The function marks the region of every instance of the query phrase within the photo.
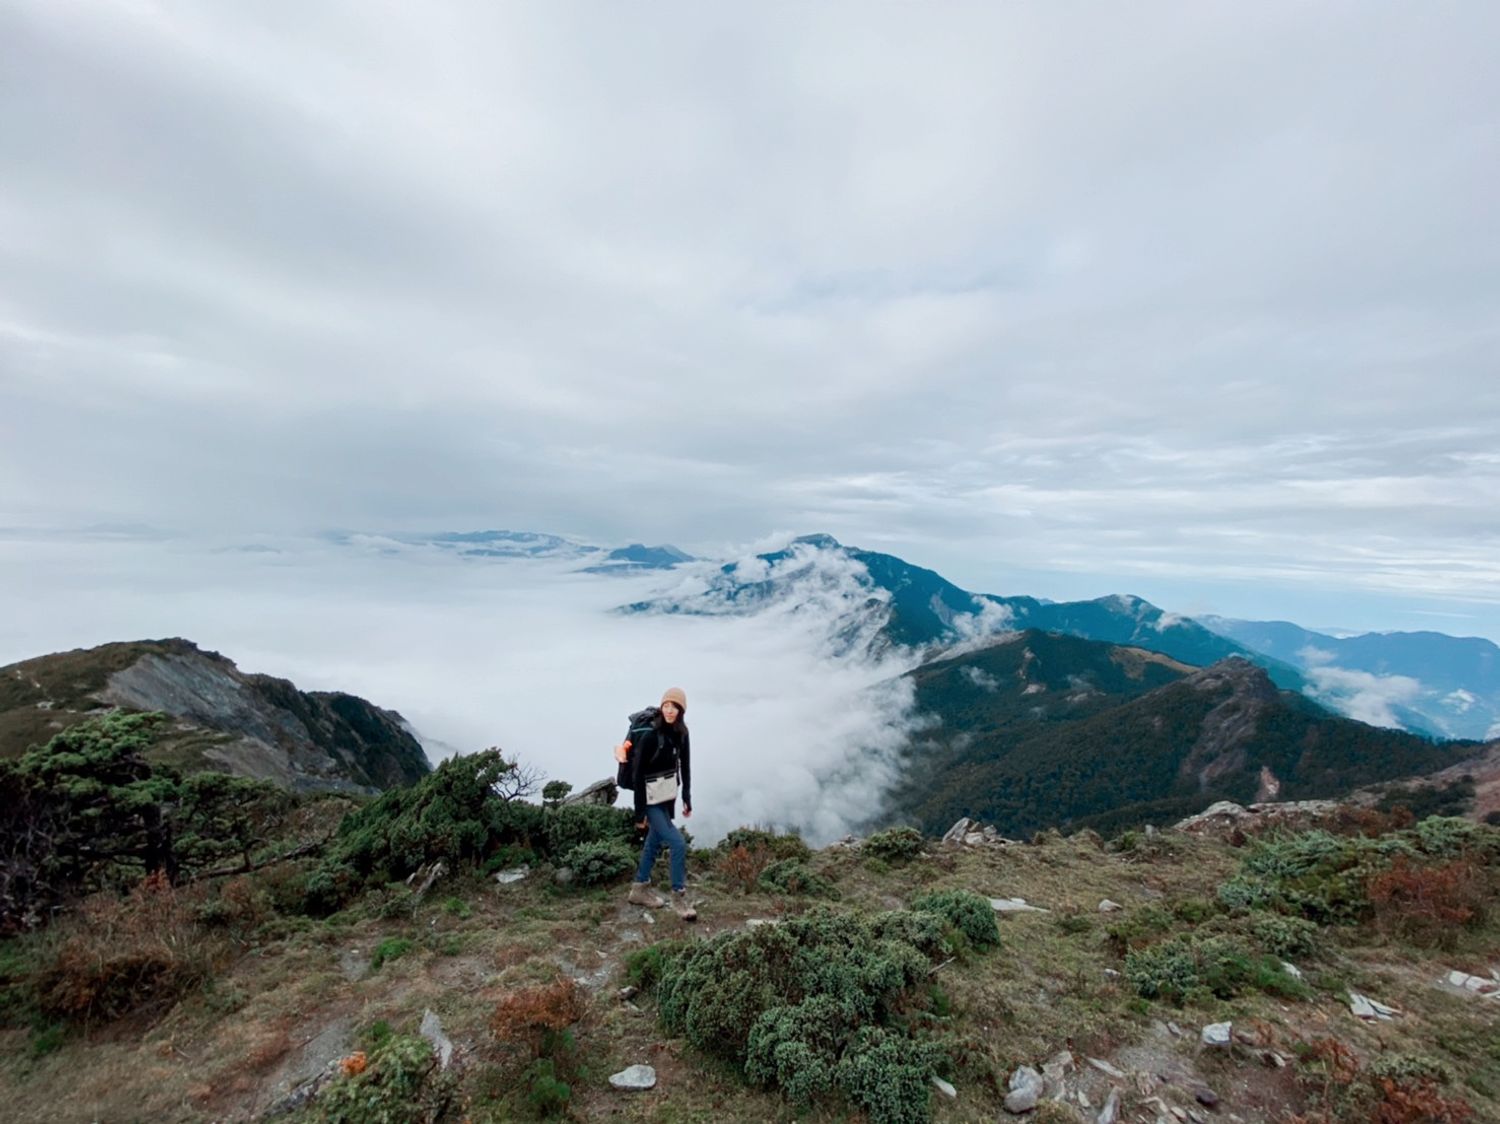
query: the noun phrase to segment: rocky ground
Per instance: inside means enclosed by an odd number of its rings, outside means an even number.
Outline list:
[[[410,887],[389,887],[328,920],[274,916],[240,940],[215,977],[174,1006],[72,1034],[45,1051],[23,1030],[0,1031],[0,1093],[9,1119],[32,1121],[244,1121],[293,1116],[311,1093],[382,1026],[397,1033],[424,1033],[447,1054],[458,1092],[454,1119],[499,1121],[524,1118],[518,1062],[489,1030],[496,1004],[515,990],[566,976],[584,990],[568,1112],[577,1120],[813,1122],[855,1118],[835,1108],[802,1113],[661,1031],[650,995],[627,988],[626,956],[665,939],[699,940],[811,907],[807,899],[737,891],[703,853],[691,865],[700,921],[685,924],[668,911],[628,906],[624,886],[588,890],[558,884],[547,867],[513,875],[440,877],[419,900]],[[1445,949],[1426,949],[1367,932],[1329,931],[1320,952],[1295,965],[1308,990],[1298,999],[1258,992],[1179,1005],[1143,999],[1122,975],[1121,926],[1149,911],[1173,911],[1187,931],[1240,863],[1231,812],[1228,829],[1140,834],[1111,849],[1090,835],[1018,843],[967,824],[906,862],[875,858],[854,842],[817,852],[811,865],[839,889],[838,908],[888,910],[929,889],[968,888],[991,899],[1002,931],[999,951],[956,958],[933,972],[948,1009],[956,1067],[932,1092],[933,1119],[942,1122],[1011,1120],[1280,1122],[1318,1107],[1310,1046],[1335,1040],[1362,1061],[1397,1055],[1434,1056],[1450,1070],[1450,1090],[1467,1098],[1477,1120],[1500,1120],[1499,944],[1494,927],[1481,927]],[[619,1088],[632,1066],[650,1067],[649,1089]]]

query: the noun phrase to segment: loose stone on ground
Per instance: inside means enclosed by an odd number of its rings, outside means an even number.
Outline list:
[[[657,1080],[655,1069],[648,1065],[636,1064],[610,1076],[609,1081],[613,1088],[630,1091],[644,1091],[654,1087]]]

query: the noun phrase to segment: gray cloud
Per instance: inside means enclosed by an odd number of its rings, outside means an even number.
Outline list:
[[[781,7],[639,13],[566,5],[231,5],[21,1],[0,16],[0,523],[33,526],[144,522],[183,532],[506,526],[707,547],[790,527],[902,553],[973,588],[999,591],[1034,573],[1170,596],[1243,584],[1331,601],[1355,591],[1406,614],[1451,608],[1500,629],[1497,320],[1500,244],[1488,234],[1500,170],[1500,80],[1488,58],[1500,19],[1486,3],[1372,12],[1366,5],[1156,6],[1078,15],[1040,8]]]

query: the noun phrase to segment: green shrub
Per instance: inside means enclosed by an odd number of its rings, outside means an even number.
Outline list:
[[[541,829],[546,856],[557,861],[579,846],[588,843],[616,843],[629,849],[635,840],[632,814],[630,809],[588,805],[566,805],[545,811]]]
[[[1318,949],[1320,938],[1320,927],[1311,921],[1298,917],[1290,917],[1277,914],[1262,913],[1255,915],[1250,924],[1251,937],[1267,952],[1286,959],[1314,955]]]
[[[1117,916],[1106,924],[1105,933],[1111,947],[1119,955],[1125,955],[1129,950],[1143,946],[1176,926],[1175,920],[1166,909],[1156,906],[1145,906],[1136,908]]]
[[[730,831],[715,849],[726,855],[739,846],[752,853],[764,853],[770,861],[791,860],[808,861],[813,853],[798,834],[794,832],[781,833],[773,830],[743,827]]]
[[[386,963],[399,959],[410,951],[414,946],[414,942],[408,938],[390,937],[379,942],[372,953],[371,967],[372,971],[378,970]]]
[[[633,840],[630,810],[588,805],[562,805],[544,808],[500,793],[509,786],[514,790],[516,766],[495,749],[449,758],[415,785],[390,790],[344,818],[323,860],[304,880],[304,908],[312,914],[331,914],[367,886],[401,881],[423,865],[442,859],[451,869],[482,866],[488,872],[536,860],[538,854],[556,861],[584,843],[615,843],[628,848]]]
[[[383,1046],[394,1036],[394,1031],[387,1020],[376,1020],[361,1030],[358,1036],[358,1040],[363,1048],[368,1052],[372,1052]]]
[[[413,913],[418,900],[410,886],[394,884],[384,888],[382,892],[369,903],[371,916],[386,920],[409,918]]]
[[[1238,875],[1219,885],[1217,895],[1221,905],[1232,912],[1270,909],[1275,907],[1277,897],[1271,884],[1258,878]]]
[[[1403,1085],[1413,1084],[1425,1080],[1443,1084],[1453,1083],[1456,1074],[1450,1065],[1431,1056],[1407,1053],[1380,1054],[1368,1064],[1366,1071],[1373,1079],[1385,1078]]]
[[[1082,913],[1062,913],[1055,916],[1053,924],[1062,932],[1069,935],[1077,935],[1091,932],[1094,927],[1094,919]]]
[[[502,870],[523,866],[533,866],[537,861],[537,854],[531,847],[518,844],[503,844],[486,859],[481,867],[484,874],[492,875]]]
[[[308,1118],[318,1124],[402,1124],[439,1120],[453,1098],[455,1087],[452,1077],[438,1072],[432,1048],[422,1037],[412,1035],[392,1037],[369,1054],[362,1072],[346,1073],[331,1082],[312,1104]]]
[[[59,1050],[66,1040],[66,1027],[61,1023],[41,1026],[33,1029],[28,1045],[29,1054],[34,1059],[39,1059]]]
[[[758,880],[760,888],[775,893],[827,898],[837,898],[839,893],[829,880],[814,872],[801,860],[785,859],[769,865],[761,874]]]
[[[894,910],[875,914],[867,920],[873,934],[880,939],[900,941],[913,946],[925,955],[935,958],[951,951],[944,935],[948,924],[945,917],[933,912],[902,910]]]
[[[623,959],[627,983],[643,991],[649,991],[655,988],[661,978],[667,963],[685,947],[685,942],[675,940],[662,942],[628,952]]]
[[[1172,903],[1170,907],[1172,915],[1179,920],[1194,925],[1200,924],[1212,917],[1218,912],[1215,903],[1207,899],[1194,897],[1181,899]]]
[[[1226,1000],[1253,988],[1292,998],[1307,993],[1274,959],[1258,955],[1236,938],[1229,936],[1198,937],[1192,934],[1178,934],[1156,944],[1126,954],[1125,974],[1142,998],[1167,1000],[1179,1004],[1190,1001],[1202,1001],[1212,997]]]
[[[455,896],[449,896],[442,904],[442,908],[445,912],[462,920],[472,916],[472,906],[466,901]]]
[[[527,1069],[524,1079],[527,1089],[527,1104],[537,1116],[544,1118],[567,1115],[572,1087],[558,1077],[555,1062],[550,1058],[537,1058]]]
[[[1321,829],[1256,842],[1242,860],[1240,872],[1219,889],[1219,900],[1230,910],[1266,909],[1298,915],[1321,924],[1354,924],[1368,921],[1373,911],[1369,885],[1401,859],[1417,870],[1436,861],[1468,856],[1485,862],[1500,854],[1500,832],[1465,820],[1432,817],[1407,829],[1374,837],[1338,836]]]
[[[912,911],[934,914],[944,919],[963,935],[972,946],[981,949],[1001,943],[995,913],[987,898],[967,890],[937,891],[922,895],[911,902]]]
[[[581,843],[562,856],[560,863],[574,872],[573,884],[583,886],[605,885],[617,881],[635,869],[636,859],[618,842],[597,841]]]
[[[1485,827],[1461,818],[1434,816],[1423,820],[1410,829],[1422,851],[1430,856],[1442,858],[1451,858],[1470,850],[1481,850],[1494,854],[1496,834]]]
[[[661,962],[657,1004],[664,1027],[699,1048],[741,1066],[748,1080],[777,1088],[798,1106],[840,1096],[864,1108],[874,1122],[926,1121],[930,1077],[943,1060],[940,1049],[912,1033],[909,1015],[930,999],[926,986],[932,960],[900,935],[909,932],[929,941],[937,938],[936,919],[899,920],[896,913],[874,919],[821,907],[803,915],[746,931],[728,932],[686,946]]]
[[[917,856],[922,851],[923,837],[915,828],[904,826],[882,831],[872,835],[863,842],[861,849],[864,853],[889,862],[900,862],[907,861]]]
[[[880,1027],[866,1026],[858,1030],[853,1042],[838,1063],[837,1080],[851,1100],[865,1108],[873,1124],[901,1124],[926,1122],[930,1117],[930,1076],[945,1061],[942,1051],[932,1042],[913,1041]]]

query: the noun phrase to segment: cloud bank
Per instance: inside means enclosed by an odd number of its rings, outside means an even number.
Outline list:
[[[445,551],[368,537],[337,544],[315,540],[272,540],[249,552],[175,541],[116,544],[104,569],[96,544],[0,540],[0,582],[29,581],[35,597],[13,606],[0,663],[112,640],[180,635],[231,657],[244,669],[287,677],[304,689],[343,689],[400,712],[438,754],[497,746],[577,788],[613,773],[612,750],[631,711],[656,702],[667,685],[686,688],[694,748],[694,817],[686,823],[700,841],[710,842],[741,823],[796,827],[821,844],[853,830],[877,812],[906,734],[912,697],[900,677],[911,657],[898,651],[874,657],[841,645],[850,601],[865,602],[856,567],[824,566],[817,577],[823,597],[781,602],[752,616],[692,617],[616,613],[616,605],[663,591],[663,576],[594,576],[548,561],[463,559]]]

